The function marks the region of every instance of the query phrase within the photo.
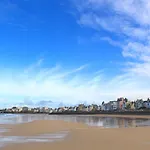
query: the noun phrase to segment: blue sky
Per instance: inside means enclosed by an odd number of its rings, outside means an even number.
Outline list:
[[[24,105],[35,106],[44,104],[49,106],[70,105],[74,105],[81,102],[92,103],[100,103],[104,100],[105,101],[113,100],[122,96],[127,97],[132,100],[138,98],[145,98],[149,97],[150,85],[150,34],[150,4],[149,0],[127,0],[125,1],[117,0],[44,0],[0,0],[0,32],[1,36],[0,43],[0,95],[1,107],[9,107],[13,105]]]

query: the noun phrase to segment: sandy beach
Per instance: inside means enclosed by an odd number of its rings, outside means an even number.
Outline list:
[[[108,150],[126,150],[130,149],[135,150],[149,150],[150,148],[150,127],[125,128],[121,128],[111,129],[96,127],[91,127],[81,123],[75,123],[62,121],[42,120],[37,120],[39,121],[34,121],[29,123],[25,123],[16,125],[11,125],[7,126],[9,129],[9,131],[2,134],[4,136],[28,136],[30,137],[35,136],[41,134],[55,133],[57,132],[68,131],[67,136],[63,139],[59,141],[51,142],[33,142],[23,143],[9,144],[4,147],[0,148],[2,150],[35,150],[33,149],[40,150],[42,149],[47,150],[53,149],[58,150],[90,150],[92,149],[97,150],[101,149]],[[5,125],[1,125],[1,127],[3,126]]]

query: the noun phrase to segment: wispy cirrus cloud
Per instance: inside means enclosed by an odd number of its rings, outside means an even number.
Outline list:
[[[82,26],[94,29],[97,33],[98,36],[93,38],[92,40],[101,40],[106,41],[112,45],[121,48],[123,58],[130,58],[130,61],[125,62],[124,68],[120,68],[125,72],[112,76],[108,79],[106,73],[100,70],[91,71],[90,66],[84,64],[74,68],[67,69],[67,66],[59,65],[59,64],[49,67],[43,67],[44,60],[42,58],[37,62],[32,64],[28,67],[22,68],[22,70],[14,73],[14,78],[11,77],[11,72],[4,78],[0,78],[0,101],[11,99],[17,99],[18,103],[26,104],[30,105],[41,104],[42,100],[46,104],[50,105],[49,100],[59,103],[62,102],[65,104],[74,104],[87,101],[89,103],[95,102],[100,103],[104,100],[113,100],[118,97],[123,96],[135,99],[141,97],[146,99],[149,95],[150,88],[149,83],[150,79],[149,70],[150,66],[149,59],[150,55],[149,50],[150,46],[149,39],[149,26],[150,28],[149,19],[149,0],[128,0],[124,1],[118,0],[71,0],[76,8],[78,18],[77,23]],[[117,38],[107,37],[102,37],[98,34],[103,30],[107,33],[113,34]],[[90,71],[84,71],[88,68]],[[26,97],[30,97],[29,99],[25,99]],[[82,40],[78,42],[82,43]],[[11,16],[8,20],[10,20]]]
[[[144,78],[139,76],[135,76],[134,70],[132,69],[133,75],[129,74],[123,74],[114,76],[110,79],[106,78],[106,77],[103,71],[96,70],[94,71],[85,72],[86,68],[91,69],[86,65],[82,65],[76,68],[69,69],[69,70],[62,66],[56,66],[48,68],[44,68],[43,65],[44,61],[39,61],[30,67],[25,68],[21,71],[14,74],[15,78],[11,79],[11,73],[8,79],[0,79],[0,93],[1,101],[5,100],[8,104],[11,100],[11,105],[16,104],[20,105],[20,104],[24,105],[35,106],[43,106],[42,103],[47,106],[58,106],[62,101],[66,106],[67,104],[74,105],[81,102],[93,103],[94,102],[101,104],[103,100],[107,101],[116,99],[117,97],[124,96],[128,97],[131,99],[142,97],[144,98],[148,97],[149,92],[150,88],[147,81],[142,79]],[[32,68],[25,73],[25,77],[23,70],[26,70],[28,68]]]
[[[150,67],[149,59],[150,57],[150,41],[149,43],[150,35],[150,1],[148,0],[125,0],[127,1],[117,0],[75,0],[77,1],[72,0],[73,5],[75,6],[78,17],[77,23],[85,27],[88,27],[93,29],[97,31],[97,35],[101,30],[105,30],[105,31],[114,35],[117,37],[117,40],[112,39],[109,37],[101,37],[100,40],[104,40],[111,44],[111,45],[119,47],[122,49],[122,56],[125,58],[130,58],[132,59],[134,63],[130,66],[128,62],[128,68],[127,70],[132,74],[133,72],[140,75],[143,73],[144,76],[147,75]],[[145,71],[142,71],[144,67]]]
[[[41,19],[38,19],[36,15],[32,13],[30,13],[22,7],[20,5],[19,1],[3,0],[1,0],[0,3],[0,23],[4,23],[9,25],[12,26],[19,28],[17,29],[22,29],[23,31],[27,31],[29,26],[29,25],[33,24],[32,25],[36,22],[37,23],[42,23]],[[22,3],[28,4],[30,7],[30,3],[28,3],[28,1],[22,1]],[[36,28],[33,29],[36,30]]]

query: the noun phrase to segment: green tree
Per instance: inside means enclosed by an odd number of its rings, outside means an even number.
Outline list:
[[[129,103],[126,104],[126,109],[129,109],[127,110],[131,109],[131,104]]]
[[[127,98],[123,99],[126,101],[124,102],[128,102],[128,99]]]

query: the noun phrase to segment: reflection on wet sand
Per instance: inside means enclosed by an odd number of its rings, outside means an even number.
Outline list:
[[[144,119],[146,118],[141,119],[137,118],[132,118],[114,117],[108,117],[96,116],[92,116],[74,115],[70,115],[66,116],[60,115],[32,115],[28,114],[26,115],[8,115],[4,117],[4,115],[2,119],[0,119],[0,124],[15,124],[29,122],[36,120],[61,120],[75,122],[83,123],[87,124],[91,126],[97,126],[107,128],[112,128],[131,127],[146,126],[150,126],[150,119]],[[1,118],[1,115],[0,117]]]
[[[61,132],[53,134],[46,134],[35,136],[27,136],[29,137],[25,136],[27,137],[23,136],[1,136],[0,134],[0,147],[3,147],[8,145],[9,144],[17,144],[22,143],[37,142],[54,142],[63,140],[68,134],[68,133],[66,130],[65,132]]]
[[[0,133],[3,133],[8,131],[9,130],[3,127],[0,127]]]
[[[124,149],[124,150],[131,149],[142,150],[140,149],[149,150],[149,146],[148,143],[150,138],[149,133],[150,128],[144,128],[146,127],[138,128],[134,127],[141,126],[150,126],[150,119],[132,118],[137,116],[132,116],[131,118],[127,118],[127,116],[122,117],[118,116],[114,117],[108,116],[82,116],[84,115],[76,116],[70,116],[72,115],[64,116],[38,115],[12,115],[10,116],[3,116],[0,120],[4,124],[0,124],[0,128],[1,132],[3,132],[7,129],[3,128],[6,127],[9,129],[6,133],[0,133],[0,149],[7,150],[17,150],[24,149],[24,150],[28,149],[32,150],[33,149],[39,150],[43,149],[45,150],[54,149],[59,150],[64,149],[68,150],[84,149],[90,150],[94,148],[95,149],[103,149],[108,150],[113,149],[117,150]],[[120,129],[100,129],[102,128],[122,128]],[[88,126],[95,126],[99,126],[101,128],[90,127]],[[5,122],[10,123],[10,125],[4,125]],[[67,132],[59,132],[61,131],[69,131]],[[49,120],[56,120],[54,121],[47,121]],[[39,121],[33,121],[37,119]],[[63,119],[65,121],[59,121]],[[73,122],[79,122],[77,123],[71,123]],[[25,122],[31,122],[29,123],[24,123]],[[132,127],[134,128],[127,128]]]

